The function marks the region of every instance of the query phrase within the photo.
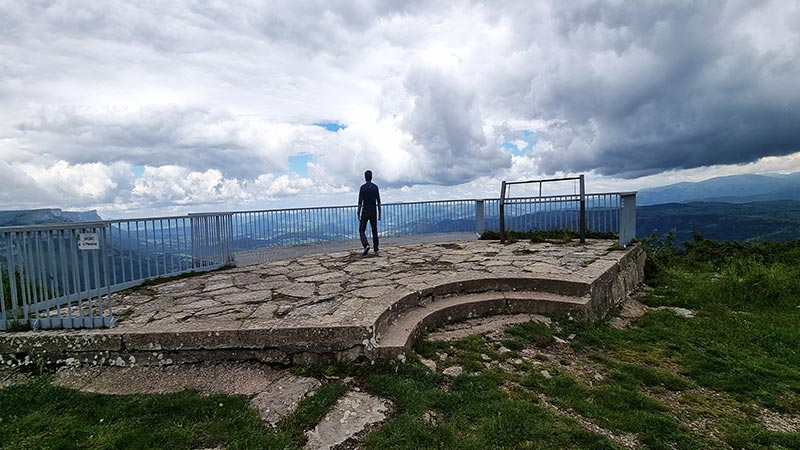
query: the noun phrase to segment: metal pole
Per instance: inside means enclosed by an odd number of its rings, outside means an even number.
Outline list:
[[[580,177],[580,240],[581,244],[585,244],[586,236],[586,206],[585,183],[585,179],[583,173]]]
[[[501,191],[499,203],[499,213],[500,243],[505,245],[505,203],[506,185],[506,181],[502,181],[501,187]]]

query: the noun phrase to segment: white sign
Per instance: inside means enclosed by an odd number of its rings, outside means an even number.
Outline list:
[[[81,250],[99,250],[100,244],[96,233],[78,233],[78,248]]]

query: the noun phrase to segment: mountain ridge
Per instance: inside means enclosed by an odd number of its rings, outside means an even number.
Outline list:
[[[732,175],[712,178],[698,182],[683,182],[657,187],[640,190],[637,195],[637,205],[650,205],[672,203],[683,203],[701,201],[731,203],[746,203],[762,201],[787,200],[800,200],[800,171],[789,174],[752,174]]]
[[[43,209],[20,210],[8,210],[0,211],[0,227],[9,226],[21,226],[59,223],[82,222],[99,221],[104,220],[98,215],[97,210],[81,211],[64,211],[59,208],[41,208]]]

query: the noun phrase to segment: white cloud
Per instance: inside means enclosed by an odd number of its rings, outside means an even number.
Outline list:
[[[210,2],[180,1],[156,3],[55,1],[43,3],[0,2],[0,171],[10,182],[0,197],[3,206],[87,204],[110,211],[161,208],[199,208],[205,205],[253,206],[269,200],[312,201],[311,195],[338,199],[359,186],[363,171],[370,168],[389,191],[412,197],[436,193],[483,196],[498,180],[587,172],[610,186],[632,186],[631,177],[665,172],[673,177],[790,167],[800,149],[800,5],[794,0],[682,2],[552,1],[340,1]],[[290,156],[310,155],[307,174],[291,172]],[[313,124],[332,120],[348,126],[334,133]],[[521,131],[535,131],[535,145],[521,139]],[[501,146],[509,141],[524,153],[516,156]]]

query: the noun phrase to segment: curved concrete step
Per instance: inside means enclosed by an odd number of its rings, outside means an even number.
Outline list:
[[[583,308],[589,308],[590,297],[574,297],[538,291],[514,291],[512,292],[489,292],[477,294],[457,295],[438,299],[428,304],[408,309],[401,313],[377,338],[372,357],[380,360],[403,359],[404,355],[411,347],[415,338],[428,326],[432,324],[439,325],[472,318],[503,314],[531,313],[552,315],[573,313]]]

